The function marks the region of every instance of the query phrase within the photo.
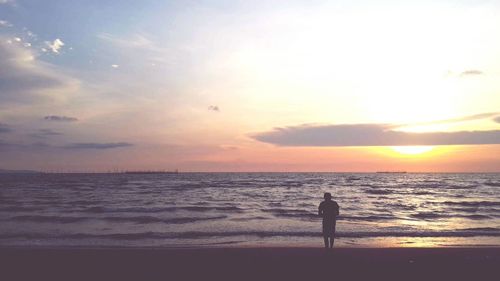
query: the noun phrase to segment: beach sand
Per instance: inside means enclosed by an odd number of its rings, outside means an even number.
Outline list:
[[[332,251],[320,248],[211,248],[189,249],[116,249],[94,249],[56,248],[52,249],[0,248],[0,280],[148,280],[313,280],[482,280],[500,280],[500,248],[337,248]]]

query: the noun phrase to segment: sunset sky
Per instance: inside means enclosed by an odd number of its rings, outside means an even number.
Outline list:
[[[0,0],[0,169],[33,169],[45,171],[169,170],[192,171],[372,171],[391,170],[449,172],[500,172],[500,1],[463,0],[447,1],[235,1],[168,1],[90,0],[86,1],[48,0],[44,1]]]

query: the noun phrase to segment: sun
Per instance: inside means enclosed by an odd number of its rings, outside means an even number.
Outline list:
[[[392,150],[401,154],[410,155],[416,155],[425,153],[431,151],[435,147],[431,146],[394,146],[390,148],[392,149]]]

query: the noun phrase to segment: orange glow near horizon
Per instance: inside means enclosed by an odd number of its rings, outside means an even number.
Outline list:
[[[391,147],[392,150],[401,154],[410,155],[417,155],[425,153],[432,151],[434,147],[432,146],[395,146]]]

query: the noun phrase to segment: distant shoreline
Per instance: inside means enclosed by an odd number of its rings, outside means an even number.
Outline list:
[[[143,172],[139,171],[137,172],[133,171],[129,172],[125,171],[110,172],[72,171],[64,172],[66,171],[57,172],[53,172],[30,170],[0,170],[0,175],[5,174],[130,174],[142,175],[149,174],[382,174],[380,175],[389,174],[403,174],[401,175],[408,174],[499,174],[500,171],[488,172],[409,172],[411,171],[397,172],[374,171],[366,172],[343,172],[339,171],[325,172],[291,172],[287,171],[281,172],[258,172],[254,171],[244,172],[236,171],[238,172],[231,171],[225,172],[215,171],[217,172],[209,171],[172,171],[158,172],[154,171],[150,172],[147,171]]]

